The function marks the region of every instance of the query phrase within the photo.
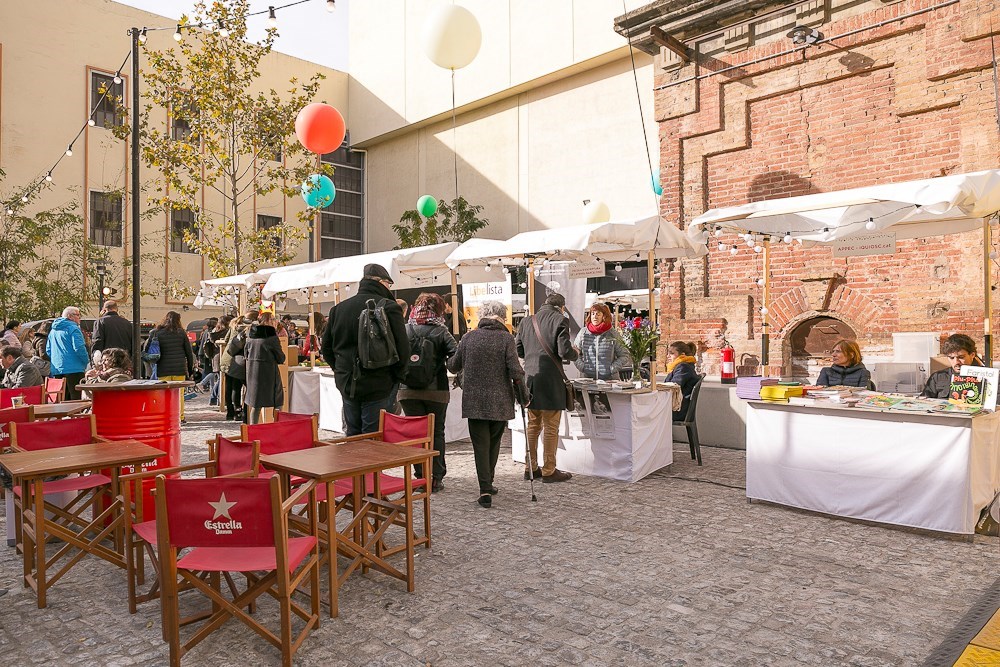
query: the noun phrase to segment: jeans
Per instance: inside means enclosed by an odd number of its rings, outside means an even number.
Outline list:
[[[207,373],[204,378],[201,380],[200,385],[203,389],[209,390],[211,399],[217,402],[218,398],[219,372],[212,372]]]
[[[343,400],[343,407],[345,430],[347,436],[376,432],[379,427],[380,410],[384,409],[389,411],[391,406],[389,396],[380,399],[364,402],[349,399],[345,396]]]
[[[243,398],[242,394],[245,380],[226,374],[226,400],[225,404],[226,408],[227,419],[232,419],[238,412],[242,411]]]
[[[470,437],[472,444],[480,494],[488,494],[493,486],[494,474],[499,455],[501,439],[507,426],[506,421],[468,419]]]
[[[441,480],[447,473],[445,457],[445,420],[448,403],[429,401],[418,399],[401,399],[400,403],[406,416],[422,416],[432,414],[434,417],[433,448],[439,455],[433,459],[433,480]],[[418,478],[423,478],[422,465],[415,466]]]

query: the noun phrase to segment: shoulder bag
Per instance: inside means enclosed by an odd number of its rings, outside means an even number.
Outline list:
[[[576,401],[576,392],[574,387],[562,368],[562,362],[553,354],[544,340],[537,322],[536,316],[532,315],[531,320],[537,338],[544,351],[555,364],[562,378],[564,384],[566,395],[566,409],[572,410]]]

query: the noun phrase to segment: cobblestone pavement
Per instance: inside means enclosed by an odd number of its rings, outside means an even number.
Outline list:
[[[416,592],[408,595],[402,583],[375,572],[352,576],[341,591],[339,619],[322,616],[322,626],[306,639],[296,661],[303,665],[862,665],[919,665],[951,632],[957,621],[996,579],[1000,553],[996,539],[978,538],[970,542],[844,520],[744,500],[744,453],[706,447],[701,470],[690,462],[684,444],[675,447],[675,466],[634,484],[578,476],[567,484],[536,485],[539,502],[531,504],[528,485],[504,448],[498,470],[499,493],[490,511],[478,507],[472,452],[467,442],[449,446],[447,488],[433,498],[434,548],[418,550]],[[10,590],[0,601],[0,663],[11,665],[155,665],[167,662],[156,603],[146,603],[134,617],[127,613],[124,572],[94,558],[81,563],[51,590],[48,609],[38,610],[33,595],[19,584],[20,564],[12,549],[0,547],[0,587]],[[276,665],[279,653],[242,625],[231,621],[185,657],[184,665]],[[184,433],[185,461],[202,459],[205,438],[216,431],[233,432],[231,425],[192,403]],[[275,608],[265,603],[257,614],[264,619]]]

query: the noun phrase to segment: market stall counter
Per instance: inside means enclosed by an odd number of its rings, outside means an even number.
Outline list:
[[[680,409],[681,395],[678,387],[660,385],[656,391],[649,388],[612,391],[591,386],[577,392],[581,398],[573,411],[562,413],[556,468],[569,472],[634,482],[673,463],[671,427],[673,409]],[[522,464],[525,460],[525,441],[523,420],[519,414],[509,425],[512,432],[512,458]],[[541,453],[541,437],[539,437],[539,457]]]
[[[840,516],[951,533],[972,534],[982,509],[990,503],[1000,486],[1000,416],[996,413],[963,414],[884,411],[826,405],[802,406],[751,400],[747,403],[746,494],[749,500],[757,499]]]

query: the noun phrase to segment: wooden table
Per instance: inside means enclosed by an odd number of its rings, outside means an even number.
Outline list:
[[[315,480],[326,485],[328,508],[326,514],[325,536],[326,554],[330,583],[329,604],[331,617],[339,615],[338,590],[350,574],[359,568],[373,567],[406,583],[408,592],[414,592],[414,540],[412,510],[412,464],[423,464],[428,471],[435,451],[371,440],[356,440],[349,442],[321,446],[274,455],[261,455],[260,460],[262,465],[281,474],[287,479],[294,475]],[[403,571],[391,566],[381,555],[382,540],[386,530],[401,520],[406,526],[406,565]],[[341,531],[337,530],[334,497],[334,481],[353,477],[353,520]],[[396,502],[380,500],[379,472],[401,466],[404,470],[405,488],[403,498]],[[342,575],[338,573],[337,553],[351,559]],[[365,494],[365,477],[373,473],[374,484],[373,495]],[[374,527],[369,524],[369,519],[373,519]],[[322,542],[324,535],[316,535]]]
[[[79,414],[91,408],[92,402],[85,400],[77,401],[65,401],[57,403],[43,404],[33,406],[33,411],[35,418],[40,420],[53,419],[58,419]]]
[[[124,440],[12,453],[0,455],[0,466],[8,470],[21,488],[24,583],[36,591],[39,609],[46,607],[46,591],[88,552],[122,568],[127,566],[122,549],[121,528],[123,521],[118,479],[121,467],[139,465],[165,455],[162,451],[134,440]],[[84,525],[82,519],[44,500],[43,482],[46,477],[102,470],[111,470],[110,492],[112,500],[99,514],[94,509],[92,520]],[[50,537],[66,542],[50,559],[46,559],[45,546]],[[48,577],[48,570],[74,549],[78,551],[53,575]],[[114,536],[114,549],[101,543],[109,536]],[[74,524],[81,526],[78,532],[69,527]],[[45,512],[52,512],[53,518],[47,518]],[[87,537],[90,532],[96,533],[91,539]]]

